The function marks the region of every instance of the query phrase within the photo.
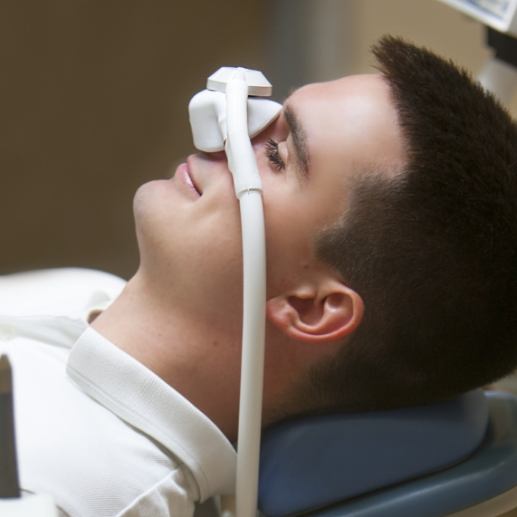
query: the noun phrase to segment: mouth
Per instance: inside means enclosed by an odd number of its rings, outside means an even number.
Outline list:
[[[185,180],[190,187],[200,196],[202,195],[202,192],[195,180],[192,174],[189,166],[187,162],[187,164],[185,178]]]
[[[179,165],[176,171],[176,175],[179,176],[179,180],[186,186],[191,195],[195,196],[197,198],[202,196],[202,191],[199,185],[196,181],[192,173],[192,171],[188,162]]]

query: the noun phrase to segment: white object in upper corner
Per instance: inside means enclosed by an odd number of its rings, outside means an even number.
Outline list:
[[[517,37],[517,0],[439,0],[442,2],[454,8],[503,33],[509,33]]]

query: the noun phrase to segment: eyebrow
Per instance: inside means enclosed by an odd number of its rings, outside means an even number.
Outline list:
[[[306,134],[304,129],[300,123],[299,119],[291,107],[288,104],[284,109],[284,116],[291,135],[295,152],[297,163],[302,175],[303,179],[307,178],[309,174],[309,155],[306,142]]]

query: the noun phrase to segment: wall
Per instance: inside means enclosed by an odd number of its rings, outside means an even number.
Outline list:
[[[132,218],[132,197],[139,184],[154,178],[166,176],[191,147],[187,116],[187,103],[193,92],[202,89],[207,75],[224,63],[244,63],[251,67],[263,67],[262,12],[258,7],[259,1],[227,0],[220,2],[201,0],[192,3],[166,0],[143,2],[139,0],[74,1],[66,0],[4,0],[0,6],[0,62],[2,74],[0,90],[0,170],[2,174],[0,229],[3,238],[0,256],[0,272],[67,265],[102,268],[128,277],[138,265]]]

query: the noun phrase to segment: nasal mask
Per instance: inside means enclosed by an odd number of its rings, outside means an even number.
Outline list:
[[[263,74],[259,71],[240,68],[222,67],[207,79],[207,89],[196,94],[189,103],[189,115],[194,145],[198,150],[209,153],[225,150],[230,164],[230,169],[234,178],[236,194],[251,188],[261,188],[260,179],[251,177],[250,171],[235,170],[233,154],[244,152],[236,147],[244,140],[249,140],[259,134],[275,120],[281,111],[281,104],[265,98],[271,95],[272,87]],[[238,141],[233,141],[232,135]]]
[[[236,507],[234,515],[241,517],[255,517],[257,504],[258,469],[260,446],[265,328],[266,280],[266,259],[262,188],[251,140],[273,122],[280,112],[282,105],[264,98],[271,95],[272,86],[260,71],[223,67],[208,78],[207,88],[194,96],[189,103],[189,114],[194,144],[197,149],[209,153],[224,150],[226,154],[240,208],[241,218],[243,258],[243,307],[242,352],[236,480]]]

